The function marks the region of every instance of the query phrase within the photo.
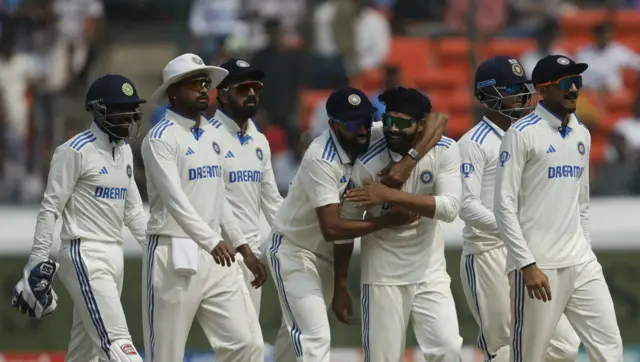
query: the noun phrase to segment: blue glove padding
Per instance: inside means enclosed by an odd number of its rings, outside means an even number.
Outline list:
[[[12,305],[18,309],[23,314],[28,314],[30,318],[35,318],[39,319],[43,316],[52,313],[57,306],[57,296],[52,288],[53,279],[58,268],[58,264],[52,261],[48,260],[49,261],[37,262],[37,264],[29,263],[25,269],[23,278],[16,286],[13,292]]]

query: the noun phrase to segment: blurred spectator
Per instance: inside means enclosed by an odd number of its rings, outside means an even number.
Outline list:
[[[586,46],[578,51],[576,55],[577,61],[589,64],[589,67],[583,75],[583,86],[594,90],[614,92],[623,90],[624,86],[623,75],[623,69],[628,68],[640,70],[640,56],[626,46],[620,43],[611,40],[613,32],[612,23],[606,22],[595,27],[593,31],[596,39],[594,43]]]
[[[382,65],[386,59],[390,46],[391,36],[389,23],[385,17],[372,8],[367,0],[327,0],[316,8],[313,15],[314,33],[312,51],[314,57],[309,71],[313,73],[310,85],[314,88],[338,88],[348,84],[348,76],[374,69]]]
[[[508,6],[510,11],[508,16],[509,22],[509,29],[503,33],[504,36],[525,37],[530,36],[545,23],[546,19],[551,18],[557,19],[563,12],[574,10],[576,7],[571,0],[508,0]]]
[[[68,53],[71,58],[71,77],[75,78],[77,75],[83,90],[87,80],[88,70],[91,66],[97,54],[99,44],[98,40],[101,34],[103,20],[104,8],[102,0],[53,0],[53,12],[57,19],[57,26],[62,43],[68,49]]]
[[[5,117],[4,125],[7,131],[7,135],[13,142],[10,148],[18,150],[16,154],[20,161],[25,162],[24,152],[29,124],[29,116],[30,110],[27,92],[31,83],[33,83],[39,75],[39,65],[33,56],[23,53],[17,53],[15,48],[17,35],[14,28],[6,28],[0,39],[0,95]]]
[[[612,163],[621,163],[630,164],[638,161],[640,154],[640,99],[637,99],[634,108],[634,114],[630,117],[619,120],[615,125],[611,133],[609,146],[606,153],[606,161]]]
[[[476,26],[481,38],[489,37],[501,31],[506,24],[506,17],[507,13],[506,0],[478,0],[476,5],[477,11],[475,18]],[[466,34],[469,30],[469,0],[450,0],[447,2],[446,21],[452,31],[456,33]]]
[[[303,77],[302,56],[298,50],[286,47],[284,30],[279,20],[274,18],[265,22],[264,27],[269,41],[264,48],[257,52],[252,61],[253,65],[265,73],[264,88],[260,95],[260,104],[267,112],[270,122],[276,124],[286,131],[291,147],[298,148],[297,142],[300,138],[300,134],[297,121],[295,117],[298,108],[300,87]]]
[[[250,49],[255,51],[266,46],[269,41],[269,36],[263,32],[263,24],[269,20],[276,20],[279,22],[282,34],[282,42],[287,45],[299,44],[299,26],[306,12],[307,1],[293,0],[245,0],[244,6],[245,17],[249,26],[253,28],[249,33]]]
[[[208,64],[220,64],[220,52],[223,48],[226,38],[233,34],[240,24],[240,19],[242,12],[242,0],[194,0],[191,7],[188,23],[193,50]]]
[[[280,192],[283,196],[287,193],[289,185],[295,175],[297,168],[296,156],[292,150],[287,147],[288,142],[286,132],[279,126],[269,122],[267,113],[264,109],[260,109],[253,119],[254,122],[259,131],[264,134],[269,144],[271,155],[271,161],[277,186]]]
[[[548,55],[565,55],[569,54],[565,50],[553,45],[554,41],[556,41],[558,36],[558,25],[556,19],[548,18],[537,30],[534,34],[534,38],[536,42],[537,49],[524,53],[521,57],[521,63],[528,77],[531,77],[533,69],[540,59]]]

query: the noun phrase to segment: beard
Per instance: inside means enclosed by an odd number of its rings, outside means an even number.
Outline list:
[[[389,149],[394,152],[400,154],[406,154],[413,146],[417,137],[418,133],[416,132],[410,135],[405,134],[401,132],[391,132],[387,131],[384,135]]]
[[[357,139],[355,135],[351,135],[347,137],[340,132],[334,132],[337,138],[340,145],[350,157],[356,157],[361,154],[367,151],[369,147],[370,143],[370,132],[367,132],[366,139],[361,142]]]
[[[229,103],[229,109],[233,115],[238,116],[236,117],[247,119],[251,118],[255,116],[257,112],[257,102],[255,98],[248,98],[243,105],[239,103],[232,99]],[[250,101],[255,102],[255,105],[247,105],[246,103]]]

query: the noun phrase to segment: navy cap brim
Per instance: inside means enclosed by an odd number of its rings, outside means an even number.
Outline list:
[[[113,104],[122,105],[139,104],[143,104],[147,102],[146,100],[138,98],[139,99],[124,99],[121,101],[114,102],[108,103],[104,103],[107,105],[115,105]]]
[[[556,72],[552,74],[552,76],[548,79],[540,80],[542,81],[533,82],[534,84],[538,84],[550,82],[562,77],[574,75],[579,75],[585,72],[588,68],[588,64],[584,63],[575,63],[564,67],[560,69]]]

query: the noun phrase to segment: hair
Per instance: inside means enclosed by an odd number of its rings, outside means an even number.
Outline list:
[[[393,87],[384,91],[378,98],[386,107],[388,112],[395,111],[404,113],[418,120],[431,113],[432,107],[431,102],[428,97],[423,94],[419,91],[413,88],[397,87]]]

